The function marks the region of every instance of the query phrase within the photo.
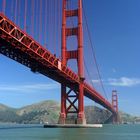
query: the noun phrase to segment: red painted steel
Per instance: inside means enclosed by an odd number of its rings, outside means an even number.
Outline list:
[[[112,105],[115,111],[118,112],[118,97],[117,92],[118,91],[114,90],[112,92]]]
[[[83,56],[83,36],[82,17],[82,2],[81,0],[77,0],[78,4],[78,8],[75,10],[69,9],[69,10],[65,7],[67,7],[67,0],[63,0],[63,5],[62,30],[62,62],[66,67],[68,59],[76,59],[77,61],[78,72],[79,80],[78,94],[76,94],[76,98],[73,103],[71,100],[74,100],[70,98],[72,97],[67,96],[66,98],[67,93],[65,92],[67,87],[62,84],[61,87],[61,110],[60,119],[60,123],[64,123],[68,116],[68,114],[72,112],[77,114],[77,123],[83,123],[85,122],[84,107],[84,84],[83,86],[84,79],[84,75]],[[71,36],[76,36],[77,38],[78,43],[78,47],[76,50],[72,50],[68,51],[67,48],[67,38]],[[70,18],[74,16],[77,17],[78,21],[78,23],[77,27],[71,27],[67,28],[67,18]],[[67,100],[70,105],[70,106],[67,107]],[[78,106],[77,108],[75,104],[78,102]],[[75,111],[76,112],[71,111],[74,107]],[[74,91],[73,93],[75,93]]]
[[[38,72],[62,84],[62,92],[66,93],[66,87],[68,87],[76,93],[74,98],[76,99],[78,95],[78,101],[80,97],[80,99],[83,103],[83,96],[79,95],[79,91],[82,87],[84,89],[82,94],[100,104],[109,110],[113,113],[116,114],[116,110],[114,110],[113,106],[102,96],[92,87],[90,87],[87,83],[83,82],[81,85],[81,77],[83,77],[83,73],[81,64],[79,64],[80,69],[79,71],[79,75],[75,74],[71,69],[66,66],[66,60],[64,59],[66,56],[66,50],[65,52],[66,44],[66,40],[65,34],[64,27],[62,27],[62,36],[64,36],[65,38],[61,40],[63,41],[62,52],[63,53],[62,62],[48,51],[44,48],[31,37],[17,26],[5,16],[1,13],[0,14],[0,53],[30,68],[34,72]],[[61,110],[61,114],[62,112],[65,118],[66,116],[66,109],[65,111],[66,105],[66,100],[67,96],[62,96],[63,98],[61,99],[63,104]],[[83,111],[83,105],[78,105],[80,106],[80,110]],[[74,105],[75,101],[71,104],[72,105]],[[77,58],[80,60],[81,56]],[[82,37],[80,37],[80,40],[82,40]],[[78,51],[81,52],[81,48]],[[80,48],[82,45],[83,44],[80,44]],[[79,116],[81,115],[79,111]],[[73,97],[70,94],[71,98]],[[80,89],[78,88],[81,87]]]
[[[118,95],[116,90],[113,90],[112,93],[112,105],[117,114],[115,115],[113,115],[113,123],[119,123],[120,121],[120,119],[118,111]]]

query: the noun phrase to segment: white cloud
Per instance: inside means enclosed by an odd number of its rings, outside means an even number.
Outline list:
[[[109,85],[116,86],[128,87],[137,86],[135,85],[140,85],[140,79],[136,78],[135,78],[122,77],[118,79],[112,78],[108,79],[107,82]]]
[[[91,81],[95,84],[97,84],[101,82],[99,81],[101,80],[95,79]]]
[[[8,85],[10,84],[5,85],[1,84],[0,87],[0,91],[4,91],[17,92],[25,92],[23,93],[28,92],[33,92],[45,90],[50,90],[59,88],[59,85],[54,83],[44,84],[40,83],[38,84],[27,84],[13,85]]]

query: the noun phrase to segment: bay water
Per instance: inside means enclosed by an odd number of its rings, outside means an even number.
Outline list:
[[[1,123],[0,128],[0,140],[140,140],[140,125],[103,125],[103,127],[101,128],[43,128],[43,126],[41,125],[13,125],[6,124],[8,125],[2,125]]]

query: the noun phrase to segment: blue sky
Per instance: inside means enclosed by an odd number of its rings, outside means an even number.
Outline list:
[[[100,70],[102,78],[109,100],[111,100],[111,92],[113,89],[117,89],[119,98],[119,109],[132,114],[140,115],[140,111],[138,107],[140,105],[139,101],[140,95],[139,91],[140,87],[140,66],[139,61],[140,57],[139,53],[140,49],[140,7],[140,0],[84,0],[84,7],[93,43],[95,47],[96,55]],[[51,99],[55,100],[60,101],[60,85],[57,83],[39,74],[34,74],[27,68],[1,55],[0,59],[0,63],[1,67],[0,72],[1,77],[0,84],[0,103],[2,103],[14,107],[20,107],[29,104],[44,100],[49,100]],[[90,75],[90,79],[86,79],[92,81],[95,87],[100,91],[102,90],[98,81],[97,71],[95,65],[91,51],[91,50],[85,27],[85,22],[84,20],[85,42],[84,40],[85,59]],[[55,44],[52,41],[53,34],[51,33],[52,25],[56,26],[56,30],[60,31],[61,22],[60,22],[58,28],[55,24],[50,25],[48,22],[46,40],[43,40],[44,38],[39,42],[42,44],[47,43],[47,47],[52,53],[56,53],[59,58],[60,55],[60,43],[57,39],[61,38],[56,36],[57,40]],[[23,20],[18,14],[18,18],[20,19],[19,27],[23,28]],[[85,104],[94,104],[91,100],[85,99]],[[6,15],[12,19],[12,14],[6,10]],[[7,2],[7,9],[10,8],[11,4]],[[39,40],[35,32],[34,38]],[[52,43],[56,47],[52,49]],[[51,16],[46,18],[51,20]],[[48,15],[53,15],[53,14],[50,8],[51,14]],[[73,64],[69,64],[69,66],[74,66]],[[3,0],[0,0],[1,4]]]

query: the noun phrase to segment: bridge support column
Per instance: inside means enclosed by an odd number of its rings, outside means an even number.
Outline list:
[[[83,95],[84,97],[83,92],[83,83],[79,85],[79,89],[78,91],[74,89],[67,88],[66,86],[62,84],[61,87],[61,111],[58,124],[85,124],[86,122],[85,116],[84,114],[84,110]]]
[[[120,123],[120,119],[118,109],[118,97],[117,92],[118,91],[114,90],[112,92],[112,105],[114,109],[117,113],[118,114],[113,114],[113,119],[112,117],[113,121],[112,119],[113,124],[117,124]]]
[[[79,109],[77,123],[80,124],[86,124],[86,122],[84,110],[84,94],[83,83],[83,79],[81,79],[81,82],[79,86],[79,98],[78,107]]]
[[[71,7],[68,2],[67,0],[63,0],[63,4],[62,23],[62,44],[61,49],[62,59],[62,63],[65,67],[67,65],[67,61],[72,59],[76,59],[77,61],[78,72],[77,73],[79,77],[79,85],[77,85],[76,89],[75,87],[71,87],[67,92],[67,90],[66,86],[61,85],[61,111],[60,116],[59,123],[65,124],[66,123],[85,124],[86,122],[84,112],[84,90],[83,86],[84,78],[84,74],[83,55],[83,34],[82,15],[82,0],[77,0],[78,7],[75,9],[70,9],[67,7]],[[67,41],[70,36],[75,36],[78,42],[75,50],[68,50],[67,47]],[[69,27],[67,24],[67,18],[77,17],[77,26],[73,27]],[[74,117],[69,122],[69,114],[73,114]]]
[[[59,123],[61,124],[65,124],[66,116],[66,86],[63,84],[61,84],[61,111],[59,119]]]
[[[113,124],[120,124],[120,118],[118,113],[117,115],[114,115],[113,117],[113,121],[112,119]]]

